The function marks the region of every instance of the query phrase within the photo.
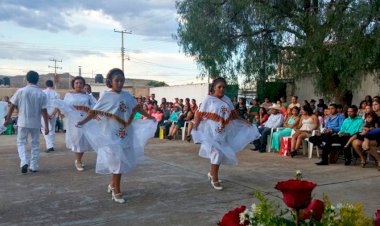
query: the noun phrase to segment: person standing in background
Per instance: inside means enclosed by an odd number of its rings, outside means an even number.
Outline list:
[[[45,94],[47,98],[47,104],[48,124],[48,128],[49,132],[46,136],[45,134],[44,137],[46,144],[46,152],[48,153],[54,151],[55,137],[55,129],[57,118],[58,113],[58,109],[53,106],[54,99],[55,100],[60,99],[60,95],[53,89],[54,85],[52,80],[47,80],[45,84],[47,88],[43,91]],[[41,121],[41,132],[45,131],[44,120],[42,116]]]

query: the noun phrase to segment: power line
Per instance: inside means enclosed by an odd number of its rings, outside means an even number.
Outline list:
[[[121,52],[122,68],[123,73],[124,71],[124,56],[125,52],[124,45],[124,33],[128,34],[132,34],[132,32],[130,31],[123,30],[119,31],[115,29],[114,28],[114,32],[121,33],[121,42],[122,40]]]
[[[54,59],[49,59],[49,61],[53,61],[54,62],[54,66],[50,66],[49,64],[48,68],[54,68],[54,81],[56,81],[58,80],[57,77],[58,76],[56,72],[58,68],[59,69],[62,69],[62,67],[57,67],[57,62],[62,62],[62,60],[57,60],[53,58]],[[57,88],[56,83],[56,82],[54,83],[55,87],[56,88]]]

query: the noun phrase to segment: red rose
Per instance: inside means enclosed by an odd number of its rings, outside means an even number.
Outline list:
[[[303,218],[304,220],[312,218],[318,221],[320,221],[324,212],[324,205],[323,201],[317,199],[313,199],[309,205],[305,210]],[[313,213],[311,212],[312,210],[313,212]]]
[[[380,226],[380,209],[376,211],[378,212],[375,213],[375,226]]]
[[[224,215],[222,219],[218,224],[218,225],[223,226],[243,226],[248,225],[248,221],[246,224],[240,224],[240,213],[244,212],[246,208],[245,206],[242,206],[240,207],[230,211]]]
[[[275,187],[276,189],[281,191],[283,195],[283,200],[286,205],[291,208],[298,210],[304,208],[308,206],[311,200],[311,194],[312,190],[316,187],[317,184],[308,181],[300,180],[288,180],[286,181],[278,182]]]

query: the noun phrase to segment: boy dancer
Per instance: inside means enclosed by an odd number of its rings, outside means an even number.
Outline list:
[[[26,79],[28,83],[26,86],[16,91],[10,101],[11,103],[4,125],[6,126],[11,120],[11,116],[16,105],[18,108],[18,123],[17,145],[20,161],[21,172],[26,174],[30,163],[30,172],[38,172],[39,148],[39,135],[41,124],[40,118],[42,113],[45,125],[45,135],[47,135],[49,131],[48,123],[48,119],[46,107],[47,103],[47,97],[37,85],[39,77],[38,73],[34,71],[29,71],[26,75]],[[29,160],[29,156],[26,150],[28,133],[30,133],[32,139],[31,144],[31,157]]]
[[[55,130],[57,118],[58,109],[53,106],[53,101],[57,99],[60,99],[60,96],[53,88],[54,85],[52,80],[47,80],[45,84],[47,88],[42,91],[46,94],[47,98],[47,107],[49,130],[49,134],[45,135],[44,136],[46,143],[46,153],[54,151],[55,135]],[[41,123],[42,127],[41,128],[41,132],[44,133],[45,129],[43,116],[41,119]]]

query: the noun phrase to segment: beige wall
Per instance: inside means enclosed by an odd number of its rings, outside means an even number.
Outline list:
[[[362,80],[360,84],[358,84],[358,89],[354,90],[353,91],[353,99],[352,103],[356,105],[359,105],[360,101],[363,100],[366,95],[371,95],[372,97],[378,95],[380,95],[380,91],[379,84],[374,81],[374,76],[371,74],[367,74],[363,76],[362,75]],[[314,83],[312,79],[308,78],[301,78],[303,79],[299,79],[295,82],[294,89],[294,95],[297,95],[299,98],[299,102],[300,102],[305,99],[309,101],[311,100],[309,99],[314,99],[316,100],[323,97],[315,95]],[[291,91],[288,92],[291,93]]]
[[[5,95],[6,96],[10,96],[9,97],[13,95],[17,90],[19,88],[1,88],[0,86],[0,99],[3,99]],[[63,90],[58,89],[57,91],[60,95],[62,99],[63,98],[65,94],[68,90],[67,89],[63,89]]]
[[[9,96],[9,97],[13,95],[16,91],[19,88],[10,88],[0,87],[0,97],[1,101],[4,97],[5,96]]]
[[[123,89],[129,92],[131,95],[136,96],[149,96],[149,87],[140,87],[124,86],[124,88]],[[110,89],[103,84],[91,84],[92,90],[92,92],[101,94],[101,93],[105,91],[110,90]]]

